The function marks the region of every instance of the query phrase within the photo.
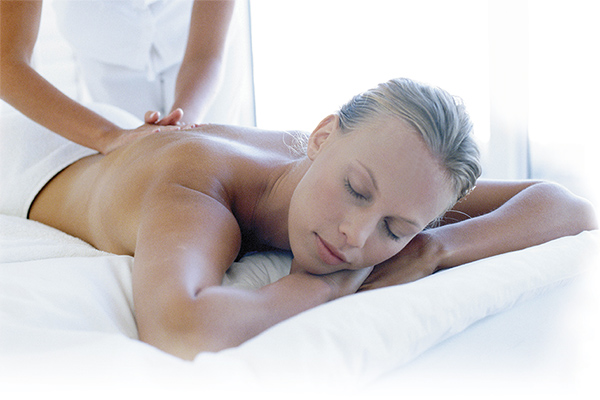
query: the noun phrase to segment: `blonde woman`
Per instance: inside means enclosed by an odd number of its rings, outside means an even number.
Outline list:
[[[473,260],[530,246],[597,227],[591,205],[555,184],[540,182],[500,182],[476,181],[480,173],[477,149],[471,135],[471,124],[462,104],[444,91],[406,79],[394,79],[355,97],[337,113],[325,117],[308,137],[303,152],[290,150],[291,135],[286,132],[206,125],[169,133],[154,133],[104,156],[97,154],[54,166],[61,171],[38,192],[33,189],[10,194],[3,204],[17,203],[19,213],[85,240],[97,248],[118,254],[134,255],[133,292],[140,339],[176,356],[189,359],[202,351],[214,351],[238,345],[271,326],[302,311],[356,291],[403,283]],[[268,248],[290,249],[294,257],[290,274],[254,292],[220,285],[225,272],[242,252]]]

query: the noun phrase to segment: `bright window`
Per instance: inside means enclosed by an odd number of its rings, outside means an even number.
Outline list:
[[[442,87],[465,101],[476,123],[478,137],[483,141],[487,140],[489,133],[487,10],[486,2],[475,0],[448,1],[444,0],[409,1],[372,0],[368,1],[336,0],[301,1],[251,0],[253,54],[257,123],[260,127],[269,128],[312,130],[322,118],[334,111],[354,95],[389,79],[397,77],[409,77]]]
[[[600,36],[596,7],[593,0],[425,0],[419,1],[353,0],[251,0],[252,35],[257,125],[263,128],[312,130],[320,120],[357,93],[393,77],[405,76],[439,86],[463,98],[475,123],[476,136],[483,150],[484,176],[495,178],[542,178],[557,181],[583,196],[594,197],[594,188],[598,187],[599,129],[595,120],[600,109],[598,40]]]
[[[598,22],[598,3],[590,0],[559,1],[529,0],[529,133],[531,154],[532,176],[559,181],[577,193],[600,202],[600,128],[598,122],[600,111],[600,55],[600,26]]]

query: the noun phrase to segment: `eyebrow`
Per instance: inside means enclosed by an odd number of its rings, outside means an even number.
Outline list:
[[[378,186],[374,175],[371,169],[358,160],[356,160],[357,164],[359,164],[368,174],[371,180],[374,187],[378,192],[379,190]],[[420,226],[417,222],[407,218],[400,216],[394,216],[393,218],[399,219],[415,227],[419,230],[421,230]]]

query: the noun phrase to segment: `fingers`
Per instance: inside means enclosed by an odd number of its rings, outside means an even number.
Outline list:
[[[159,122],[160,117],[160,113],[156,111],[148,111],[147,113],[146,111],[144,118],[144,122],[148,124],[153,124],[157,123],[158,120]]]
[[[160,117],[160,112],[156,111],[147,111],[144,117],[144,122],[147,124],[151,124],[164,126],[175,125],[184,125],[181,121],[184,114],[183,109],[177,108],[170,113],[162,119]]]
[[[167,132],[179,130],[188,130],[196,128],[201,125],[194,123],[188,124],[181,121],[183,117],[184,113],[181,108],[177,108],[162,119],[160,117],[160,112],[156,111],[149,111],[144,114],[144,121],[146,126],[151,125],[150,130],[146,130],[147,133]],[[143,126],[137,129],[143,130]]]
[[[165,126],[168,125],[179,125],[184,114],[182,109],[179,108],[174,110],[169,114],[163,118],[156,122],[156,124]]]
[[[151,133],[156,133],[163,132],[161,133],[178,131],[182,129],[180,126],[174,125],[164,125],[166,126],[160,125],[155,125],[153,131],[152,129]]]

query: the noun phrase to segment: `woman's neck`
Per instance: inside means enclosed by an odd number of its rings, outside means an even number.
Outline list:
[[[283,249],[289,249],[288,222],[288,216],[291,198],[296,187],[306,172],[310,164],[310,160],[304,156],[304,158],[293,161],[285,165],[271,175],[269,181],[263,194],[259,199],[256,205],[253,221],[253,225],[258,228],[260,239],[271,246]]]

